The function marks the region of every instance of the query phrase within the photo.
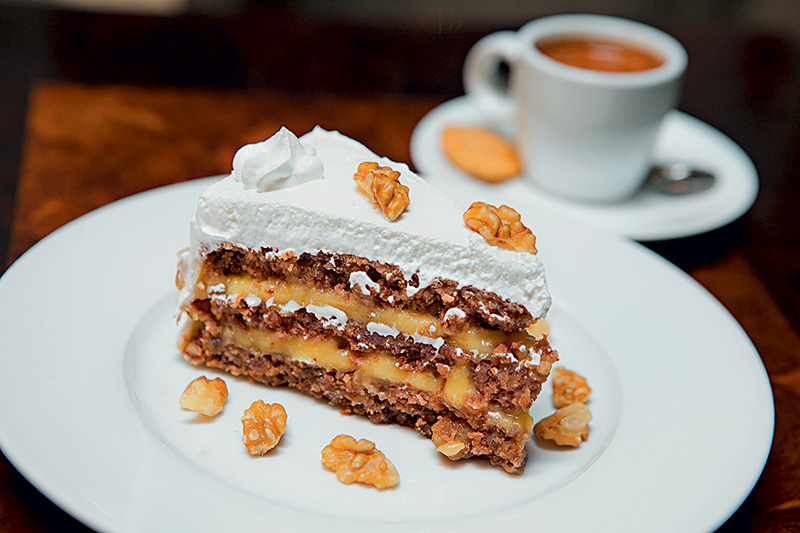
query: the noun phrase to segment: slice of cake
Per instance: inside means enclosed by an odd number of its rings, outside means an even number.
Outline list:
[[[183,354],[193,363],[219,368],[267,385],[287,385],[325,400],[347,412],[363,415],[374,422],[404,424],[431,438],[439,452],[454,460],[478,455],[514,474],[523,471],[533,421],[528,412],[557,358],[545,335],[532,334],[551,304],[542,266],[535,253],[535,238],[512,209],[476,203],[468,210],[400,164],[376,156],[362,145],[342,135],[317,128],[299,139],[285,128],[266,141],[242,147],[234,157],[232,173],[203,191],[191,227],[191,248],[181,256],[178,277],[180,310],[187,318],[180,343]]]

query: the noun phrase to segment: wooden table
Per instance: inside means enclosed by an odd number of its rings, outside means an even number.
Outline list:
[[[8,257],[9,263],[48,233],[97,207],[138,192],[171,183],[228,172],[234,151],[243,144],[263,139],[283,125],[301,133],[318,124],[361,140],[375,151],[396,160],[410,161],[409,137],[417,121],[439,103],[454,95],[452,82],[467,46],[479,36],[473,31],[429,37],[433,41],[445,40],[451,51],[437,49],[423,70],[409,73],[408,52],[390,35],[397,62],[375,79],[384,90],[399,82],[401,90],[365,91],[334,64],[323,72],[329,91],[296,91],[313,77],[308,69],[295,68],[286,57],[256,57],[251,61],[273,61],[279,70],[249,71],[254,82],[234,77],[234,85],[255,86],[259,90],[178,88],[163,85],[174,81],[168,71],[156,79],[129,76],[141,85],[115,83],[128,79],[121,68],[113,71],[112,53],[83,46],[97,20],[91,18],[76,24],[80,31],[64,34],[56,49],[79,49],[95,56],[84,64],[67,53],[62,77],[89,80],[91,84],[34,81],[29,88],[16,194],[0,193],[0,206],[14,205]],[[800,235],[797,208],[800,204],[796,174],[795,129],[800,113],[795,104],[779,110],[780,88],[800,89],[796,68],[774,63],[775,57],[789,61],[791,49],[784,39],[756,38],[745,32],[725,32],[699,23],[669,27],[669,17],[663,17],[664,24],[684,42],[692,57],[682,109],[712,123],[743,144],[755,160],[762,179],[761,199],[745,219],[709,235],[650,245],[699,281],[728,308],[752,339],[769,373],[776,406],[775,437],[767,465],[753,492],[721,531],[776,531],[800,527],[800,345],[797,316],[797,244],[786,235]],[[83,526],[48,501],[0,455],[0,532],[82,530]],[[328,37],[352,35],[338,24],[328,28],[302,26],[294,18],[288,26],[272,19],[252,21],[244,46],[252,47],[254,37],[279,40],[288,31],[318,45]],[[295,73],[270,84],[258,76],[283,72]],[[219,26],[205,21],[200,24],[203,34],[215,36]],[[740,57],[726,59],[719,50],[738,50]],[[142,24],[148,32],[159,24],[148,18]],[[364,53],[357,68],[369,65],[371,55]],[[374,28],[367,38],[385,43]],[[107,40],[114,30],[95,30]],[[359,38],[351,37],[343,47],[359,44]],[[188,23],[181,20],[174,24],[184,32]],[[717,47],[705,46],[712,36]],[[339,56],[329,51],[326,61]],[[765,108],[746,107],[761,102]],[[103,23],[122,24],[114,18]],[[94,68],[80,71],[89,62]]]

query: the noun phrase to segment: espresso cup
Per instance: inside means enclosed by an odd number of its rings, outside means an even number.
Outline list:
[[[660,30],[629,20],[597,15],[559,15],[534,20],[515,32],[503,31],[488,35],[474,45],[467,56],[464,67],[464,85],[469,99],[489,123],[515,124],[516,142],[524,167],[524,177],[544,189],[572,199],[600,202],[614,202],[626,199],[641,187],[652,163],[651,152],[664,115],[677,104],[680,80],[687,63],[686,52],[678,41]],[[499,66],[504,61],[509,67],[508,85],[502,83]]]

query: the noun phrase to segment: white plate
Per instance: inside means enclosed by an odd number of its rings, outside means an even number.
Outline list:
[[[0,278],[0,333],[4,345],[0,366],[0,446],[15,466],[50,499],[93,528],[115,531],[343,530],[456,530],[536,526],[540,530],[647,531],[710,530],[726,519],[749,493],[767,458],[773,427],[772,397],[765,371],[748,337],[721,305],[686,275],[635,243],[561,221],[535,220],[556,306],[550,316],[553,343],[560,351],[563,364],[586,375],[594,390],[590,403],[594,418],[589,439],[577,450],[557,450],[536,442],[529,443],[530,460],[523,476],[510,476],[481,462],[450,463],[440,458],[429,441],[406,427],[374,425],[292,391],[258,386],[227,376],[231,394],[224,413],[208,422],[178,408],[177,399],[187,383],[199,374],[216,374],[184,362],[175,347],[176,328],[173,311],[176,252],[188,243],[188,224],[198,194],[210,181],[201,180],[147,192],[96,210],[49,235],[25,254]],[[341,484],[319,464],[321,448],[340,432],[375,441],[402,474],[399,486],[389,492]],[[282,444],[266,457],[250,458],[241,443],[240,413],[257,398],[286,405],[290,423]],[[537,419],[553,411],[547,390],[532,411]]]
[[[687,162],[717,174],[715,184],[708,190],[691,195],[671,196],[646,187],[629,200],[614,204],[594,204],[569,201],[532,186],[521,179],[513,179],[500,185],[490,185],[469,176],[451,164],[440,148],[443,128],[454,125],[474,125],[489,126],[463,95],[436,107],[419,122],[411,138],[411,153],[413,161],[421,175],[466,204],[479,200],[497,204],[505,203],[519,210],[534,211],[561,217],[565,216],[642,241],[662,240],[690,236],[718,228],[738,218],[752,206],[758,192],[758,178],[754,165],[742,149],[718,130],[688,115],[675,111],[667,116],[654,148],[654,160],[659,163]],[[511,125],[493,125],[511,139]]]

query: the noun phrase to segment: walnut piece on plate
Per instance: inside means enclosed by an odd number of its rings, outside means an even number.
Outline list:
[[[577,447],[589,437],[588,425],[593,417],[584,403],[575,403],[559,409],[553,414],[539,421],[534,427],[534,434],[541,439],[554,441],[556,445]]]
[[[179,399],[179,404],[182,408],[197,412],[209,417],[217,416],[223,410],[228,394],[227,387],[224,381],[220,377],[210,381],[205,376],[201,376],[188,384]]]
[[[399,482],[399,475],[393,464],[376,448],[374,443],[365,439],[357,440],[349,435],[338,435],[322,451],[322,465],[335,472],[340,481],[347,484],[358,482],[374,486],[379,489],[391,488]]]
[[[551,375],[553,390],[553,397],[554,405],[559,408],[575,403],[584,403],[588,398],[591,392],[591,389],[584,378],[576,373],[562,367],[558,367],[552,370]]]
[[[266,404],[261,400],[256,400],[249,408],[245,410],[241,420],[243,428],[243,443],[251,455],[263,455],[276,446],[284,433],[287,425],[287,413],[281,404]]]

